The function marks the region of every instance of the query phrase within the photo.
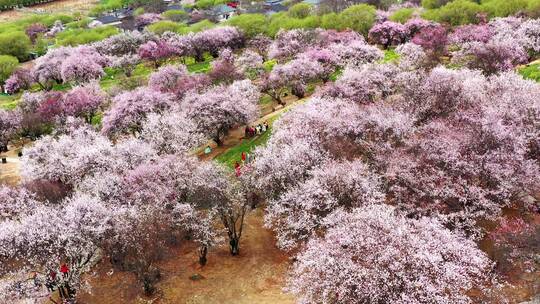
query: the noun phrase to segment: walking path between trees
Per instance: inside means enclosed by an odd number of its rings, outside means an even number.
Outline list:
[[[264,209],[258,208],[246,214],[243,236],[240,241],[240,255],[230,256],[227,242],[209,250],[207,266],[199,267],[196,244],[185,244],[175,250],[166,250],[165,257],[159,264],[163,277],[157,285],[161,293],[151,298],[146,298],[141,295],[141,289],[132,274],[120,271],[110,275],[110,266],[101,263],[90,279],[93,293],[81,294],[79,298],[82,303],[101,303],[105,304],[132,303],[159,303],[226,304],[230,303],[243,304],[257,303],[262,304],[295,304],[295,298],[283,291],[290,260],[288,254],[276,248],[276,240],[272,231],[264,227]],[[212,153],[204,155],[204,145],[196,153],[201,160],[211,160],[242,143],[244,136],[244,126],[231,130],[224,140],[224,145],[213,149]],[[308,97],[300,100],[289,100],[286,106],[263,116],[249,125],[270,121],[293,107],[306,101]]]
[[[209,141],[204,145],[198,148],[195,153],[199,158],[201,160],[208,160],[215,159],[229,150],[241,144],[245,137],[245,126],[240,126],[229,131],[228,135],[224,138],[222,146],[217,146],[214,141]],[[281,115],[297,105],[305,102],[310,97],[308,96],[302,99],[296,99],[293,97],[289,97],[289,99],[283,99],[286,101],[286,105],[267,114],[248,124],[252,126],[262,124],[267,121],[271,125],[273,121]],[[205,155],[204,150],[209,145],[212,149],[211,153]],[[261,137],[262,135],[256,135]],[[265,131],[269,132],[270,130]]]

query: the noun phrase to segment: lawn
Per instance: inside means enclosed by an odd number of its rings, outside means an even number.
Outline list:
[[[215,158],[217,161],[227,166],[227,167],[234,168],[235,162],[240,161],[242,152],[246,152],[250,153],[258,146],[265,145],[270,137],[272,129],[273,122],[280,117],[280,115],[276,115],[268,119],[269,126],[268,130],[264,133],[260,135],[253,138],[243,139],[240,143],[229,149]]]
[[[536,64],[531,64],[522,68],[519,69],[519,73],[525,78],[534,80],[538,82],[540,82],[540,63],[534,63]]]
[[[15,108],[19,101],[19,95],[10,95],[0,94],[0,109],[9,110],[11,110]]]

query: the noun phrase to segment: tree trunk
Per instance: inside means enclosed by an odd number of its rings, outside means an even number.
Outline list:
[[[199,250],[199,263],[201,266],[205,266],[207,262],[207,257],[208,247],[206,246],[201,246],[201,248]]]
[[[239,239],[238,237],[234,237],[230,239],[230,251],[231,255],[235,256],[239,254]]]

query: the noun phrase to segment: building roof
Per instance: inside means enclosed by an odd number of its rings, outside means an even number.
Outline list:
[[[120,19],[117,17],[113,15],[103,15],[105,16],[101,16],[95,19],[103,24],[108,24],[120,22]]]
[[[319,5],[321,1],[319,0],[305,0],[302,2],[314,5]]]
[[[166,7],[166,11],[173,10],[185,10],[182,5],[172,4],[174,5],[170,5]]]
[[[216,15],[220,15],[235,12],[236,10],[237,9],[224,4],[222,4],[220,5],[214,6],[211,11],[211,14]]]
[[[274,4],[267,6],[268,11],[275,12],[287,11],[288,9],[287,7],[279,3],[275,4]]]

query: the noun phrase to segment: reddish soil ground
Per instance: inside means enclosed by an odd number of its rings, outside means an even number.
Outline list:
[[[271,232],[263,227],[263,211],[259,208],[250,213],[246,219],[245,234],[241,239],[239,256],[231,256],[225,244],[211,250],[208,255],[208,264],[201,268],[197,262],[197,250],[193,244],[188,244],[180,248],[168,250],[167,257],[158,265],[162,272],[163,278],[157,286],[160,290],[155,297],[149,298],[142,296],[142,288],[135,282],[134,275],[123,272],[116,272],[111,275],[106,274],[111,270],[102,264],[96,272],[95,277],[91,278],[92,294],[84,294],[80,296],[80,303],[98,303],[102,304],[133,303],[203,303],[207,304],[218,303],[258,303],[265,304],[284,303],[294,303],[294,298],[282,292],[282,288],[289,261],[288,256],[275,247],[275,239]],[[196,274],[202,275],[202,279],[194,281],[189,278]]]
[[[59,0],[51,2],[32,6],[21,9],[0,12],[0,22],[16,21],[16,20],[20,19],[29,14],[34,13],[46,14],[47,13],[60,13],[89,12],[92,7],[100,1],[96,0]]]
[[[20,160],[17,155],[19,149],[15,149],[10,146],[10,150],[6,153],[0,154],[0,158],[6,157],[7,163],[0,163],[0,185],[5,184],[13,186],[18,184],[20,181],[20,174],[19,170],[20,166]]]

